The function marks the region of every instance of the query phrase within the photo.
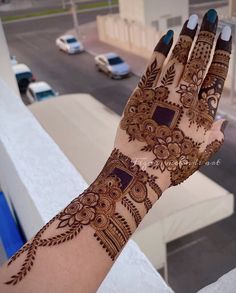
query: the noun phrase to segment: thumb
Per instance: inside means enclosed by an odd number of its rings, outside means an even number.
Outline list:
[[[204,151],[203,152],[201,156],[201,165],[206,163],[210,158],[211,156],[217,152],[220,148],[224,141],[224,132],[228,123],[228,121],[224,119],[221,119],[214,122],[211,129],[210,130],[208,141]]]
[[[208,141],[208,145],[217,140],[223,143],[224,137],[224,133],[226,128],[228,124],[228,121],[225,119],[222,119],[215,121],[212,126],[209,133]]]

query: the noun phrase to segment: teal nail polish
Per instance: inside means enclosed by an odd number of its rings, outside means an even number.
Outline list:
[[[207,20],[211,23],[215,23],[215,22],[217,18],[217,13],[215,9],[210,9],[209,11],[208,9],[207,16]]]
[[[173,37],[174,32],[172,31],[174,30],[169,30],[166,34],[164,38],[163,39],[163,43],[167,45],[169,44]]]

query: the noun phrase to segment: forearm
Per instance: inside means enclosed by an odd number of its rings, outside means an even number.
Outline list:
[[[7,292],[66,292],[95,292],[110,269],[114,261],[145,215],[161,194],[157,178],[143,171],[140,166],[136,165],[126,156],[115,150],[111,155],[103,170],[93,184],[80,196],[75,199],[60,213],[41,229],[31,241],[25,245],[23,249],[13,257],[10,263],[2,268],[0,276],[0,291]]]

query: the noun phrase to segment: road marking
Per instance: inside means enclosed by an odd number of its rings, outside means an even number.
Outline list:
[[[36,20],[37,20],[54,17],[69,15],[71,15],[71,12],[65,12],[61,13],[57,13],[48,15],[40,16],[29,17],[22,19],[15,20],[3,21],[4,26],[6,24],[21,22]],[[111,7],[98,7],[96,8],[84,9],[77,12],[77,14],[80,14],[88,12],[98,11],[105,10],[109,10],[110,8]],[[119,8],[118,7],[118,5],[112,5],[111,8]]]
[[[175,254],[187,249],[207,239],[207,237],[205,236],[200,238],[199,238],[184,245],[174,250],[169,253],[167,253],[168,258],[170,256],[176,255]]]

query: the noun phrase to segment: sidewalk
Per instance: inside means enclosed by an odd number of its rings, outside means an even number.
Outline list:
[[[80,32],[81,36],[80,37],[84,44],[85,48],[87,52],[94,56],[98,54],[109,52],[115,52],[121,56],[131,67],[134,74],[138,76],[141,76],[145,69],[148,61],[149,56],[147,56],[147,59],[144,58],[129,52],[121,49],[102,42],[98,38],[98,34],[96,24],[96,22],[93,22],[80,26]],[[236,123],[236,103],[233,106],[231,103],[230,93],[228,89],[225,89],[223,93],[222,97],[218,111],[218,114]],[[73,34],[74,30],[71,30],[67,33]],[[236,98],[235,101],[236,102]]]

